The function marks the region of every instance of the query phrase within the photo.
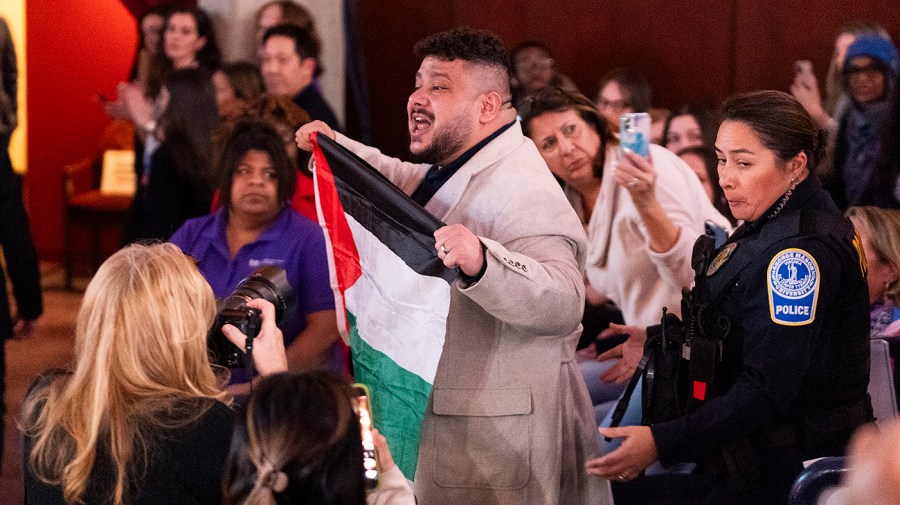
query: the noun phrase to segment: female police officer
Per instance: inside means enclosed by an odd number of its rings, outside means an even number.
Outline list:
[[[791,484],[807,459],[841,453],[855,427],[871,419],[866,393],[868,378],[868,314],[865,262],[851,224],[843,217],[812,172],[822,153],[824,138],[800,104],[784,92],[762,91],[732,97],[724,105],[724,118],[716,138],[720,183],[735,217],[744,221],[705,269],[705,300],[705,318],[727,329],[714,382],[707,391],[693,387],[693,398],[706,401],[680,418],[654,424],[601,430],[605,436],[624,438],[621,448],[587,463],[588,472],[617,481],[632,480],[657,459],[665,465],[678,461],[694,461],[714,482],[707,503],[785,503]],[[635,338],[647,334],[635,327]]]

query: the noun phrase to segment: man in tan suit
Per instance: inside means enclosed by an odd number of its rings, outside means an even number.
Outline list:
[[[335,133],[322,122],[308,123],[297,132],[298,146],[311,151],[310,133],[326,134],[366,160],[446,224],[435,233],[437,254],[448,267],[459,267],[461,274],[452,291],[445,343],[423,425],[415,486],[419,503],[590,504],[611,503],[607,482],[586,477],[583,465],[587,457],[599,451],[593,411],[574,356],[583,308],[584,230],[532,142],[523,135],[511,102],[507,56],[501,42],[490,32],[459,29],[433,35],[416,44],[416,52],[423,59],[407,106],[411,154],[419,163],[402,162]]]

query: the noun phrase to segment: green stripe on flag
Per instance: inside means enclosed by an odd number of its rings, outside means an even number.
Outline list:
[[[374,423],[377,429],[386,437],[393,459],[407,479],[413,480],[418,456],[421,425],[432,386],[417,375],[401,367],[385,354],[371,347],[358,333],[355,315],[348,311],[354,375],[356,382],[365,384],[370,389]]]

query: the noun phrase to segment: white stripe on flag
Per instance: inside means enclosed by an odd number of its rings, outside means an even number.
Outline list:
[[[443,346],[450,300],[450,285],[441,278],[421,275],[409,268],[397,255],[350,216],[346,216],[359,253],[362,275],[345,293],[347,308],[355,316],[358,333],[369,345],[390,357],[395,363],[432,384]]]

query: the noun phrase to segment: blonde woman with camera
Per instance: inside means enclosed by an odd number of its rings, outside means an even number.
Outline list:
[[[235,416],[207,357],[207,333],[215,318],[216,306],[211,289],[190,258],[172,244],[132,245],[117,252],[102,265],[86,290],[76,321],[74,366],[71,371],[51,371],[37,380],[25,401],[21,423],[25,436],[25,502],[46,504],[103,503],[136,505],[154,503],[221,504],[221,477]],[[261,376],[287,369],[282,337],[274,322],[274,307],[264,300],[253,300],[247,304],[262,311],[262,329],[254,341],[254,361]],[[222,329],[230,340],[243,349],[245,337],[231,325]]]

